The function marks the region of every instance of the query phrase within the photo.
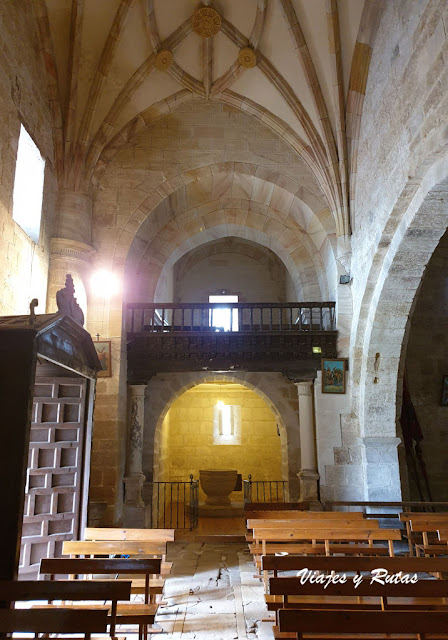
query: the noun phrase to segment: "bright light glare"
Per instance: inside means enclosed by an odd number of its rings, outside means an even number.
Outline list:
[[[13,218],[34,242],[38,243],[39,237],[42,208],[45,162],[42,158],[39,150],[25,128],[21,124],[17,156],[13,195]]]
[[[93,274],[91,280],[91,284],[95,295],[101,296],[109,298],[116,294],[119,290],[119,282],[117,277],[111,272],[105,269],[102,269]]]
[[[225,406],[223,400],[222,402],[221,400],[217,402],[218,409],[222,410],[224,406]]]

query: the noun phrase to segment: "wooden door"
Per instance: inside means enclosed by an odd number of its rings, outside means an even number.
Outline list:
[[[58,557],[61,553],[63,541],[76,539],[78,534],[82,493],[82,482],[86,412],[87,380],[83,378],[42,378],[38,377],[35,384],[26,488],[19,576],[24,579],[37,579],[40,560],[47,557]]]

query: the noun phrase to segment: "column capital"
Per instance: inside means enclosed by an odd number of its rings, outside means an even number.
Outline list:
[[[145,395],[147,385],[128,384],[128,387],[130,391],[130,396],[133,397],[144,397]]]
[[[312,395],[312,389],[314,385],[314,381],[310,380],[306,381],[303,381],[294,383],[297,388],[297,392],[299,396],[303,396]]]
[[[95,249],[89,245],[79,241],[71,239],[56,237],[50,239],[50,250],[52,258],[55,259],[60,258],[65,260],[69,259],[83,264],[86,263],[90,263],[95,254],[97,253]]]

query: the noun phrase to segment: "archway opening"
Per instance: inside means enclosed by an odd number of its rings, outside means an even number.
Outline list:
[[[249,487],[248,480],[252,480],[252,498],[266,501],[281,501],[287,499],[288,488],[287,447],[285,430],[269,403],[259,394],[245,385],[222,379],[203,381],[185,391],[172,402],[156,433],[158,454],[154,460],[154,474],[155,486],[169,486],[173,483],[187,482],[190,478],[199,479],[201,470],[235,470],[240,475],[233,490],[229,493],[230,507],[223,509],[209,510],[207,506],[207,495],[200,483],[199,488],[199,531],[203,532],[209,527],[213,528],[209,518],[218,526],[242,533],[244,523],[242,517],[244,498],[244,485],[246,480],[246,498]]]
[[[444,233],[425,270],[413,307],[405,334],[399,378],[397,400],[398,416],[401,426],[401,434],[404,445],[400,461],[402,490],[405,499],[419,501],[446,501],[448,497],[448,424],[447,420],[448,404],[448,369],[446,361],[448,318],[448,232]],[[400,382],[403,376],[403,394]]]
[[[284,480],[282,460],[282,433],[276,416],[265,400],[259,395],[244,385],[228,382],[207,381],[199,384],[181,394],[171,405],[162,423],[160,433],[160,446],[155,477],[158,481],[185,481],[191,476],[198,479],[200,470],[205,468],[222,469],[235,469],[247,480],[250,474],[255,481]],[[241,490],[231,493],[231,502],[242,502]],[[205,493],[200,488],[200,500],[205,500]],[[230,412],[222,410],[230,407]]]

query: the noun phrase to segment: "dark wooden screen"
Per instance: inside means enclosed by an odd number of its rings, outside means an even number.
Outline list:
[[[82,378],[55,378],[36,378],[31,427],[29,456],[23,524],[21,555],[19,573],[20,577],[30,579],[37,578],[39,563],[42,558],[60,556],[63,541],[76,539],[78,533],[82,487],[82,471],[85,425],[87,380]]]

